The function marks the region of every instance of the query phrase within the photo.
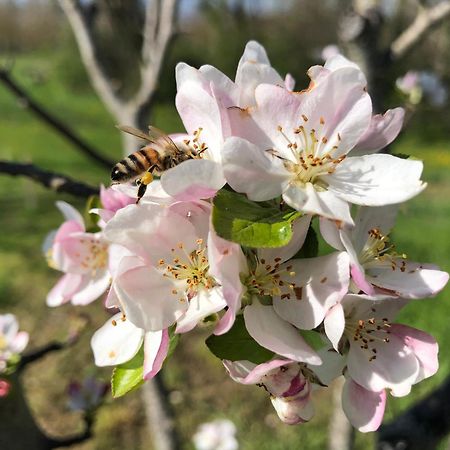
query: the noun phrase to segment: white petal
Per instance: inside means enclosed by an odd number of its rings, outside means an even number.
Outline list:
[[[223,149],[223,165],[225,176],[229,184],[235,191],[246,193],[251,200],[260,201],[268,200],[276,197],[280,195],[283,189],[283,185],[289,177],[288,173],[284,168],[280,160],[271,156],[253,144],[243,139],[236,137],[232,137],[226,140]]]
[[[386,111],[383,115],[379,114],[373,116],[369,127],[353,149],[351,155],[354,156],[358,156],[375,152],[389,145],[397,136],[401,130],[403,123],[405,112],[401,107]]]
[[[334,306],[328,311],[324,320],[324,326],[325,332],[328,338],[332,344],[334,349],[339,352],[338,345],[341,338],[343,334],[345,327],[345,319],[344,310],[340,303],[339,303]]]
[[[189,306],[187,310],[181,318],[177,322],[176,333],[184,333],[192,330],[200,321],[206,317],[223,309],[227,304],[223,297],[222,290],[218,288],[214,288],[209,290],[201,289],[196,296],[193,297],[189,302]]]
[[[351,424],[361,432],[369,432],[377,430],[381,424],[384,414],[386,399],[386,394],[384,390],[377,392],[373,392],[365,389],[350,378],[347,378],[344,385],[342,395],[342,406],[345,413]]]
[[[129,319],[138,326],[147,331],[156,331],[164,329],[176,322],[188,308],[188,302],[182,289],[178,290],[175,282],[163,276],[161,272],[151,267],[143,266],[131,270],[123,274],[115,280],[114,286],[121,303],[124,312]]]
[[[351,218],[349,206],[346,201],[344,201],[333,193],[329,191],[316,191],[314,187],[311,183],[307,183],[304,188],[293,185],[289,186],[283,193],[283,198],[287,204],[297,210],[310,214],[316,214],[330,219],[343,221],[349,224],[353,224],[353,219]]]
[[[386,154],[375,154],[358,157],[350,157],[340,163],[333,174],[321,177],[329,184],[328,189],[343,199],[352,203],[370,206],[380,206],[404,202],[420,193],[427,186],[420,179],[424,163],[420,161],[402,159]]]
[[[48,306],[52,307],[59,306],[69,301],[76,290],[82,281],[82,275],[69,273],[64,275],[59,279],[57,283],[50,291],[47,296],[46,302]]]
[[[61,212],[65,218],[66,220],[70,221],[72,220],[77,222],[84,228],[85,227],[83,218],[81,214],[74,207],[68,203],[63,201],[57,201],[56,204],[58,208]]]
[[[110,319],[99,329],[95,332],[91,340],[91,345],[95,359],[95,364],[101,367],[121,364],[133,358],[140,348],[143,340],[144,331],[134,325],[128,320],[121,320],[122,314],[118,313]]]
[[[290,298],[273,297],[273,306],[278,315],[300,329],[312,329],[318,326],[323,320],[329,308],[338,302],[347,293],[349,280],[349,270],[348,255],[344,252],[331,254],[314,258],[299,259],[288,261],[296,275],[291,279],[296,286]]]
[[[339,228],[342,224],[338,222],[321,217],[319,222],[321,234],[325,241],[331,246],[337,250],[344,250],[344,248],[340,238]]]
[[[200,199],[207,199],[213,197],[218,190],[223,187],[226,182],[221,165],[216,162],[208,160],[188,160],[162,174],[161,181],[161,185],[166,192],[177,200],[186,201],[190,201]]]
[[[244,309],[244,318],[247,329],[251,336],[262,346],[280,355],[295,361],[304,362],[316,365],[321,365],[321,360],[317,354],[304,340],[292,325],[280,318],[275,312],[272,306],[263,306],[256,300],[252,305],[248,306]]]
[[[97,277],[92,277],[84,275],[80,284],[77,288],[76,292],[72,296],[71,301],[73,305],[86,305],[94,301],[102,295],[106,291],[109,286],[111,282],[111,278],[110,274],[106,271],[101,271],[95,276]]]
[[[144,339],[144,355],[143,378],[146,380],[154,377],[159,372],[166,357],[169,346],[169,336],[167,330],[160,330],[162,331],[150,332],[146,332]]]

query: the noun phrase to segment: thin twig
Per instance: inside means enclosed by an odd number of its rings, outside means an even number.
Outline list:
[[[399,35],[392,43],[390,49],[392,59],[399,59],[414,48],[419,43],[420,43],[424,36],[437,26],[450,15],[450,0],[440,2],[433,6],[427,8],[420,6],[417,14],[412,24]]]
[[[35,113],[38,117],[55,130],[67,140],[76,146],[81,151],[92,159],[104,166],[110,168],[114,163],[101,155],[98,151],[89,144],[88,144],[81,138],[68,126],[32,98],[30,94],[25,91],[11,76],[8,70],[0,69],[0,80],[6,88],[17,96],[21,104]]]
[[[100,192],[98,188],[74,180],[70,177],[42,169],[32,164],[11,162],[9,161],[0,160],[0,173],[7,174],[13,176],[24,176],[32,179],[50,189],[57,192],[64,192],[76,196],[86,198],[92,195],[96,195]]]

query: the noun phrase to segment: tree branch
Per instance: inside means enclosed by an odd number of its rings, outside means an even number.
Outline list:
[[[75,196],[87,198],[92,195],[98,195],[99,189],[95,187],[76,181],[69,177],[56,173],[44,170],[32,164],[24,163],[17,163],[8,161],[0,160],[0,173],[7,174],[13,176],[24,176],[32,179],[50,189],[56,192],[64,192]]]
[[[114,117],[119,118],[123,111],[125,104],[117,95],[113,89],[110,81],[103,70],[97,57],[92,33],[81,6],[77,0],[59,0],[60,5],[67,17],[77,42],[82,60],[92,84],[97,93]]]
[[[421,41],[423,37],[450,15],[450,0],[446,1],[443,1],[432,7],[426,8],[419,6],[419,10],[412,24],[397,37],[392,43],[390,48],[391,58],[394,59],[399,59],[401,58],[410,51]]]
[[[8,71],[0,68],[0,80],[6,88],[17,96],[22,105],[29,109],[66,139],[73,144],[86,155],[106,167],[111,167],[114,163],[109,160],[98,153],[98,151],[84,141],[72,130],[64,123],[45,109],[45,108],[38,103],[21,87],[14,81]]]

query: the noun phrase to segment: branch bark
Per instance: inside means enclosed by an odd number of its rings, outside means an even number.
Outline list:
[[[410,51],[422,40],[424,36],[448,17],[450,16],[450,1],[442,1],[434,6],[427,8],[419,6],[419,10],[412,24],[397,37],[392,43],[390,48],[391,58],[396,60],[401,58]]]
[[[17,163],[8,161],[0,160],[0,173],[2,173],[13,176],[24,176],[30,178],[35,181],[56,192],[64,192],[76,196],[86,198],[92,195],[98,195],[100,189],[74,180],[67,176],[44,170],[32,164],[22,163]]]
[[[140,128],[145,128],[155,95],[158,81],[165,56],[174,33],[174,29],[178,0],[148,0],[146,4],[140,67],[140,84],[135,93],[128,98],[120,98],[113,88],[113,84],[102,66],[92,31],[92,22],[88,21],[80,2],[76,0],[58,0],[67,17],[75,36],[83,63],[93,86],[99,96],[118,123]],[[139,140],[127,134],[122,134],[124,154],[129,154],[136,150]]]
[[[98,163],[105,167],[111,168],[114,164],[113,162],[104,157],[94,148],[83,140],[70,128],[58,118],[45,109],[44,107],[37,102],[20,86],[13,79],[7,70],[0,70],[0,82],[11,92],[18,98],[22,105],[29,109],[39,117],[44,122],[50,126],[66,139],[73,144],[86,155]]]

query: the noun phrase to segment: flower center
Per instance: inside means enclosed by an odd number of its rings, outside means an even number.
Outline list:
[[[216,285],[214,278],[209,275],[209,262],[206,253],[206,248],[203,239],[197,239],[197,249],[189,253],[186,251],[183,243],[178,243],[177,247],[171,249],[173,259],[169,263],[162,259],[157,263],[163,272],[163,276],[171,278],[177,281],[184,282],[189,300],[201,289],[210,289]],[[174,289],[172,294],[177,295],[178,291]]]
[[[200,159],[204,157],[204,152],[208,150],[207,145],[203,142],[200,141],[200,135],[203,129],[203,128],[199,127],[193,134],[193,139],[188,139],[182,140],[186,147],[185,151],[187,152],[192,159]]]
[[[250,296],[258,296],[262,297],[267,296],[273,297],[274,296],[290,299],[292,294],[298,296],[302,288],[298,286],[290,279],[296,275],[291,265],[281,266],[281,257],[276,257],[273,264],[269,264],[263,259],[257,261],[256,268],[250,271],[249,275],[244,276],[242,282],[247,288],[247,294]]]
[[[398,254],[395,250],[395,245],[391,243],[388,235],[383,235],[378,228],[374,228],[368,231],[369,236],[362,250],[361,251],[358,259],[360,263],[365,269],[378,268],[381,266],[386,266],[391,267],[394,271],[398,266],[402,272],[405,271],[406,264],[405,259],[407,258],[406,254]],[[401,263],[399,263],[398,259],[402,259]]]
[[[336,166],[346,158],[346,155],[337,156],[333,156],[338,148],[341,137],[338,132],[336,145],[332,146],[328,151],[323,150],[324,145],[328,143],[328,139],[325,134],[324,129],[325,120],[321,116],[318,130],[307,127],[308,117],[302,114],[303,123],[293,130],[293,139],[289,138],[281,126],[276,127],[286,142],[286,146],[292,158],[284,158],[275,150],[268,150],[272,155],[283,160],[285,168],[293,175],[290,183],[299,186],[303,186],[308,183],[312,183],[317,190],[326,190],[328,185],[320,176],[331,174],[336,170]]]
[[[104,243],[97,239],[88,242],[88,250],[89,250],[80,263],[82,267],[90,270],[93,276],[97,275],[97,271],[105,269],[107,265],[108,257],[108,246]],[[84,244],[85,240],[83,239],[79,241]]]
[[[378,318],[373,317],[368,319],[360,319],[350,318],[346,323],[344,333],[347,338],[355,344],[360,346],[362,350],[367,352],[369,362],[375,361],[377,354],[376,344],[381,343],[386,344],[390,342],[389,336],[390,332],[391,324],[387,318],[378,319]],[[376,308],[371,308],[372,312],[376,312]]]

